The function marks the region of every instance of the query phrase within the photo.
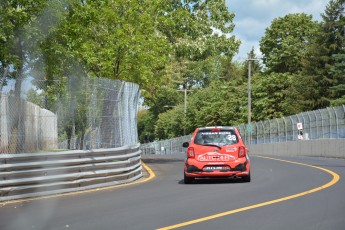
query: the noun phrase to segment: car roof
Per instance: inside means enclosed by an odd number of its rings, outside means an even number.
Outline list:
[[[210,126],[208,127],[199,127],[198,130],[200,131],[214,129],[228,130],[232,130],[236,129],[232,126]]]

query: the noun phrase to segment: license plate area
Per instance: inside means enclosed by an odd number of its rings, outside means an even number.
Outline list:
[[[205,166],[203,169],[203,171],[209,172],[218,171],[224,172],[227,171],[231,171],[231,168],[228,166]]]

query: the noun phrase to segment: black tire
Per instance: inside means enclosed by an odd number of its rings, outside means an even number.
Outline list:
[[[189,184],[193,183],[194,179],[193,177],[187,177],[184,173],[184,182],[185,184]]]
[[[250,171],[248,175],[249,176],[246,176],[242,177],[242,181],[245,182],[250,182],[251,180],[251,176]]]

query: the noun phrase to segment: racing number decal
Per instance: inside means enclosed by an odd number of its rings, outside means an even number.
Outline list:
[[[236,135],[233,135],[229,134],[226,138],[227,140],[232,141],[236,141],[237,140]]]

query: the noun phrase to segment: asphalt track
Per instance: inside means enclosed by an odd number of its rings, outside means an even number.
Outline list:
[[[0,204],[0,230],[60,230],[73,229],[78,230],[171,229],[191,229],[278,230],[290,230],[294,229],[313,230],[345,230],[345,160],[333,159],[286,157],[277,159],[252,156],[252,182],[246,183],[236,180],[202,180],[190,185],[183,184],[183,164],[181,155],[177,154],[157,158],[144,156],[143,160],[154,173],[145,172],[146,179],[132,185],[109,188],[80,193],[49,197],[25,201],[4,203]]]

